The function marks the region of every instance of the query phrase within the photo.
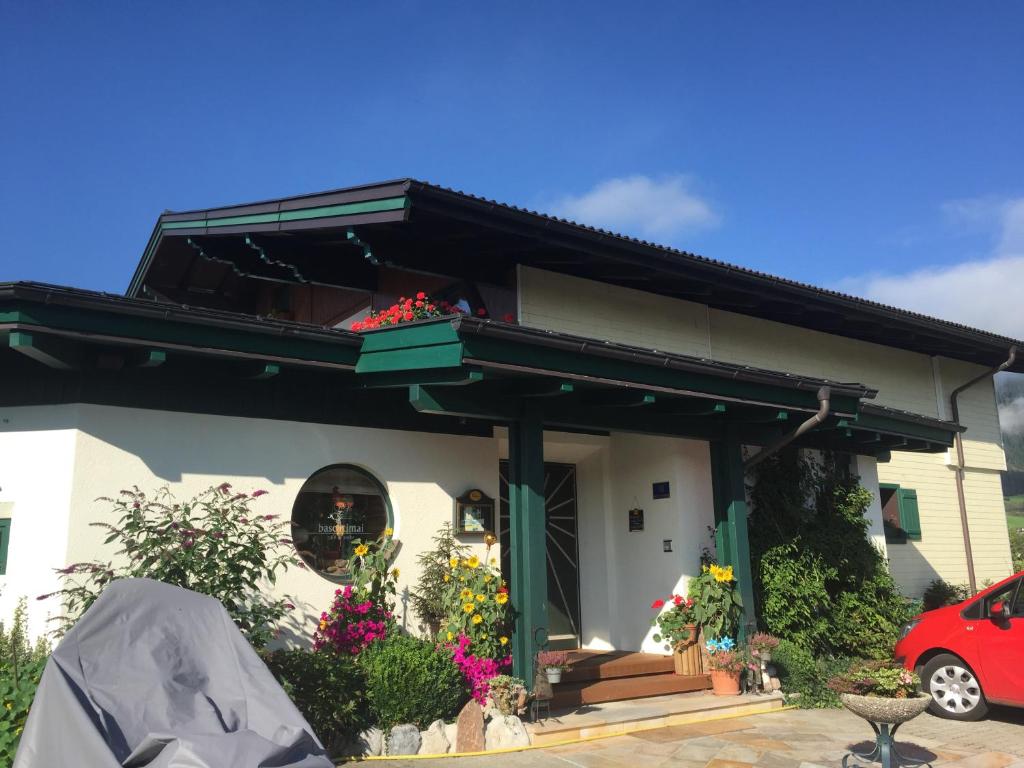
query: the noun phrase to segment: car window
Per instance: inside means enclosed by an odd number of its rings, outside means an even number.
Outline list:
[[[1011,612],[1012,617],[1024,617],[1024,580],[1018,580],[1017,585],[1018,584],[1015,602]]]
[[[1007,585],[1001,589],[989,595],[985,601],[985,612],[988,616],[992,605],[998,602],[1008,603],[1014,600],[1019,582],[1018,580]]]

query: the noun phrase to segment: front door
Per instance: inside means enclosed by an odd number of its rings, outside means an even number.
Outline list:
[[[546,513],[548,616],[548,648],[561,650],[574,649],[580,647],[580,611],[577,530],[576,465],[545,462],[544,496]],[[508,480],[508,461],[500,461],[500,492],[499,534],[501,546],[501,568],[505,580],[511,584],[511,558]]]

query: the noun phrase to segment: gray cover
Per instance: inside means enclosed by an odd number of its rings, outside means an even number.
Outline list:
[[[47,663],[14,763],[14,768],[116,768],[120,766],[135,768],[327,768],[333,765],[310,727],[216,599],[145,578],[113,581],[60,643]]]

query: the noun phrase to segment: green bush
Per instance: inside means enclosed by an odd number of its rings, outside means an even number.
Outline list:
[[[452,719],[469,696],[463,676],[449,652],[438,648],[431,642],[400,635],[389,637],[370,646],[359,658],[367,676],[367,695],[372,713],[380,728],[388,728],[396,724],[409,723],[425,728],[436,719]]]
[[[757,467],[751,492],[751,550],[757,611],[762,627],[772,634],[789,639],[815,657],[825,659],[852,656],[888,657],[903,625],[911,616],[911,607],[895,585],[882,554],[869,539],[865,513],[873,498],[850,471],[849,456],[826,453],[814,461],[792,448],[775,455]]]
[[[1014,573],[1024,571],[1024,531],[1014,530],[1010,530],[1010,543],[1013,562],[1013,567]]]
[[[9,630],[0,621],[0,765],[11,765],[37,688],[50,651],[48,643],[42,638],[33,645],[27,640],[26,605],[24,598],[19,601]]]
[[[252,645],[259,649],[269,641],[291,604],[285,598],[272,598],[263,584],[274,584],[279,573],[300,564],[288,537],[288,523],[273,515],[261,514],[251,507],[267,491],[256,490],[251,495],[234,491],[227,482],[178,503],[166,487],[150,497],[136,487],[120,491],[117,498],[100,498],[112,507],[108,520],[116,517],[116,524],[106,521],[91,524],[107,531],[105,543],[116,546],[123,565],[96,562],[76,563],[58,571],[63,580],[62,589],[50,596],[59,597],[68,614],[60,617],[63,632],[70,628],[113,579],[146,577],[182,587],[217,598]]]
[[[330,750],[352,740],[363,730],[371,725],[368,703],[365,696],[366,682],[365,673],[353,658],[324,651],[316,652],[292,649],[264,654],[264,660],[272,673],[310,724],[321,741]]]
[[[839,706],[838,695],[828,687],[828,681],[835,676],[848,670],[853,662],[849,657],[825,657],[815,658],[810,651],[788,640],[782,640],[772,653],[772,663],[776,668],[788,703],[796,704],[802,708],[826,708]]]
[[[957,604],[967,599],[970,595],[969,587],[965,585],[953,585],[940,578],[935,578],[929,585],[923,595],[923,610],[933,610],[945,606]]]

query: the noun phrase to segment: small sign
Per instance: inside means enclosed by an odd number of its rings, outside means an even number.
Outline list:
[[[664,481],[662,482],[656,482],[652,484],[653,498],[656,499],[665,499],[670,498],[670,485],[669,481]]]
[[[635,508],[628,511],[628,517],[629,532],[638,532],[644,530],[644,510]]]
[[[664,539],[663,542],[663,551],[667,553],[672,551],[672,539]]]
[[[476,533],[481,534],[494,530],[494,500],[478,489],[473,489],[456,499],[455,510],[455,531],[459,534]]]

